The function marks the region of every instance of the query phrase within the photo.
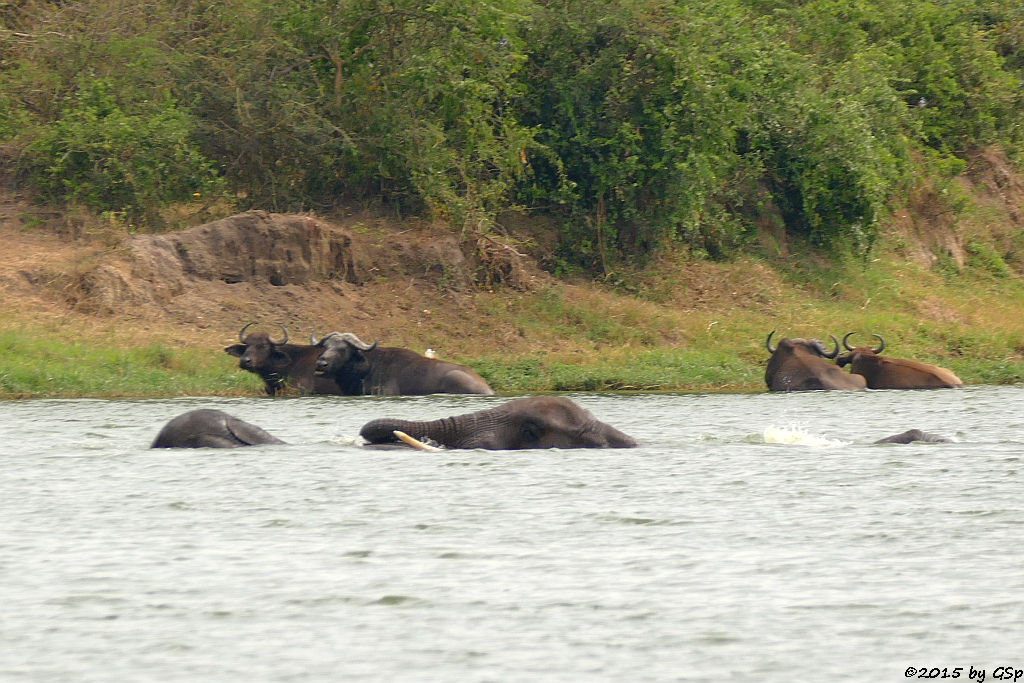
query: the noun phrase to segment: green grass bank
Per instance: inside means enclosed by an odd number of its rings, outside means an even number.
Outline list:
[[[863,342],[875,331],[886,337],[888,355],[920,360],[952,369],[967,384],[1024,384],[1024,287],[1017,276],[1001,276],[977,267],[947,273],[909,263],[892,254],[869,265],[813,265],[810,259],[792,259],[788,268],[770,268],[760,259],[745,259],[726,264],[682,261],[662,262],[629,276],[630,287],[552,284],[534,292],[497,291],[477,294],[471,305],[447,311],[440,304],[432,316],[434,327],[413,332],[395,345],[426,346],[458,327],[464,338],[444,357],[473,366],[501,393],[587,391],[764,392],[765,336],[774,328],[777,337],[840,337],[853,330]],[[84,331],[72,322],[43,324],[7,316],[0,323],[0,398],[239,396],[259,394],[261,382],[213,343],[162,340],[158,331],[142,342],[113,339],[102,329]],[[492,333],[496,323],[516,331],[515,342],[495,338]]]

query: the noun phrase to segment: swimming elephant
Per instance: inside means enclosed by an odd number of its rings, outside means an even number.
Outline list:
[[[567,398],[554,396],[539,396],[516,399],[490,409],[429,421],[415,421],[387,418],[373,420],[362,427],[360,435],[372,444],[393,443],[401,439],[395,432],[401,432],[421,441],[428,440],[449,448],[486,449],[495,450],[549,448],[627,448],[639,445],[633,438],[598,420],[589,412]]]
[[[952,440],[943,436],[924,432],[918,429],[912,429],[902,433],[883,438],[872,443],[877,444],[884,444],[889,443],[906,444],[914,442],[937,443],[951,443]]]
[[[197,409],[175,417],[164,426],[150,448],[229,448],[262,444],[282,444],[286,443],[256,426],[248,423],[219,410],[209,409]]]

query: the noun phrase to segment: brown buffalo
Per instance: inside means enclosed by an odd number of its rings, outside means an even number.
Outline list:
[[[279,324],[284,334],[282,341],[275,341],[265,332],[253,332],[247,335],[246,331],[256,323],[249,323],[240,330],[239,337],[240,343],[225,347],[224,351],[240,359],[239,368],[256,374],[264,380],[266,393],[272,397],[286,386],[294,387],[303,394],[342,394],[338,386],[331,378],[315,376],[316,362],[323,350],[319,345],[301,345],[288,343],[289,336],[286,328]]]
[[[768,362],[765,379],[768,389],[772,391],[841,390],[860,390],[865,388],[866,383],[863,377],[847,373],[825,360],[835,358],[839,351],[839,343],[834,335],[830,335],[835,348],[830,353],[819,339],[784,338],[779,341],[777,347],[773,348],[771,341],[774,330],[766,338],[766,349],[772,354]]]
[[[851,373],[865,377],[868,389],[925,389],[962,387],[963,383],[954,373],[944,368],[911,360],[892,358],[879,355],[885,348],[885,339],[877,334],[872,334],[879,342],[877,349],[866,346],[851,347],[847,341],[854,333],[850,332],[843,337],[843,346],[849,351],[836,359],[836,364],[842,367],[849,364]]]
[[[354,333],[331,332],[317,342],[323,352],[316,361],[316,377],[332,379],[340,388],[340,393],[347,395],[423,395],[437,393],[470,394],[495,394],[493,390],[481,376],[466,366],[426,357],[408,349],[391,347],[378,347],[376,342],[368,344],[360,340]]]

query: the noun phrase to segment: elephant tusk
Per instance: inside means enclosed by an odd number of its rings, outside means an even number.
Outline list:
[[[432,452],[438,452],[444,449],[431,446],[418,440],[399,430],[393,430],[394,435],[403,442],[412,447],[420,450]]]

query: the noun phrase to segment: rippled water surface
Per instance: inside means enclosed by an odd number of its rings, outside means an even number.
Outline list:
[[[358,427],[374,417],[434,418],[498,405],[501,397],[210,399],[134,401],[62,400],[0,403],[0,679],[35,681],[374,681],[903,680],[908,667],[981,667],[1024,666],[1024,485],[1024,387],[975,387],[950,391],[721,395],[572,395],[575,400],[644,444],[635,450],[384,452],[359,447]],[[219,408],[263,427],[292,445],[229,450],[147,450],[158,429],[170,418],[196,407]],[[954,437],[959,443],[875,446],[871,441],[913,427]],[[797,433],[796,443],[765,443],[765,429]]]

